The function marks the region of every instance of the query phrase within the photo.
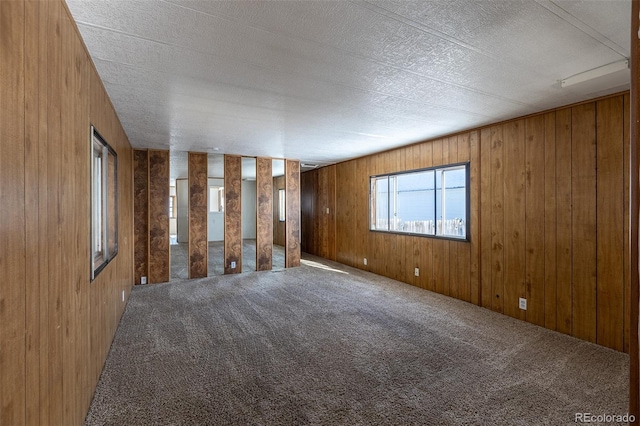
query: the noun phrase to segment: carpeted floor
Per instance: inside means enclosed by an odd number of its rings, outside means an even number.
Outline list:
[[[188,243],[179,243],[175,242],[170,245],[171,255],[171,281],[188,280]],[[213,241],[208,243],[208,277],[224,274],[224,241]],[[256,239],[245,239],[243,242],[243,250],[242,255],[243,259],[242,272],[252,272],[256,270]],[[273,245],[272,258],[272,270],[283,269],[285,265],[285,258],[284,247],[277,245]]]
[[[257,272],[174,283],[135,287],[118,329],[86,420],[86,425],[127,425],[336,424],[507,425],[574,424],[574,413],[625,414],[628,406],[628,356],[608,349],[522,322],[469,304],[305,254],[302,267],[275,272]]]

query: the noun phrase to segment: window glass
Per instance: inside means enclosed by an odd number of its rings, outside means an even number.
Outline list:
[[[370,177],[370,229],[374,230],[467,239],[467,212],[469,196],[467,187],[468,163],[381,176]]]

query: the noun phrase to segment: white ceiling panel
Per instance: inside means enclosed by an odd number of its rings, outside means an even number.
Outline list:
[[[626,89],[629,81],[601,82],[561,89],[559,80],[629,57],[630,0],[413,1],[399,0],[365,1],[322,1],[68,0],[69,7],[134,148],[162,148],[177,152],[191,150],[259,156],[296,158],[308,163],[328,164]]]

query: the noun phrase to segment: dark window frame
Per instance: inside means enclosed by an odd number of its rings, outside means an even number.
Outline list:
[[[414,236],[444,240],[463,242],[470,242],[471,231],[470,210],[471,199],[470,182],[470,162],[455,163],[390,173],[373,175],[369,176],[369,231],[390,234]],[[436,173],[439,171],[445,171],[449,169],[455,169],[464,167],[465,173],[465,237],[458,237],[450,235],[437,235],[437,226],[434,234],[409,232],[387,229],[386,230],[373,228],[373,222],[374,218],[372,210],[372,180],[379,178],[389,178],[401,175],[412,174],[433,171]],[[392,204],[389,199],[388,206],[388,218],[390,223]],[[436,216],[437,208],[437,204],[434,203],[434,216],[437,224],[438,219]],[[437,193],[435,185],[434,187],[434,201]],[[390,188],[387,194],[391,194]]]

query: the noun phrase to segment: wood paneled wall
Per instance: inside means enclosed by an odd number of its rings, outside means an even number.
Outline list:
[[[189,279],[208,277],[208,223],[209,207],[207,202],[209,189],[208,182],[208,154],[189,152],[188,157],[189,191],[189,242],[188,246],[189,256]]]
[[[224,233],[224,274],[242,273],[242,212],[241,207],[242,157],[231,155],[225,155],[224,163],[225,199],[225,207],[224,218],[225,222]],[[236,262],[236,268],[231,267],[231,262]]]
[[[285,238],[285,268],[300,266],[300,257],[301,251],[300,240],[301,236],[300,189],[300,161],[285,159],[285,190],[286,194],[285,199],[286,203]]]
[[[272,270],[273,239],[273,196],[272,159],[268,158],[258,157],[256,161],[257,213],[256,263],[256,269],[259,271]]]
[[[63,1],[23,1],[0,2],[0,126],[1,232],[3,243],[0,247],[0,348],[0,424],[82,424],[117,325],[133,282],[133,198],[132,153],[130,145]],[[118,209],[119,252],[92,283],[89,275],[90,195],[90,127],[92,123],[118,154]]]
[[[279,189],[285,189],[285,177],[283,176],[273,177],[273,239],[274,239],[273,243],[285,247],[285,222],[281,222],[279,219]]]
[[[628,351],[630,286],[625,261],[629,254],[628,229],[629,214],[628,181],[629,137],[625,120],[629,113],[629,95],[617,95],[341,163],[301,174],[304,248],[309,252],[479,305],[514,317],[618,350]],[[369,176],[454,163],[470,161],[471,229],[470,243],[369,231]],[[528,310],[519,310],[519,297],[527,298]],[[414,267],[421,269],[419,278],[413,275]],[[335,240],[335,257],[332,252]]]
[[[301,247],[302,251],[313,254],[332,260],[336,260],[335,215],[336,167],[322,167],[315,173],[302,174],[301,185]],[[326,233],[321,230],[328,230]]]

